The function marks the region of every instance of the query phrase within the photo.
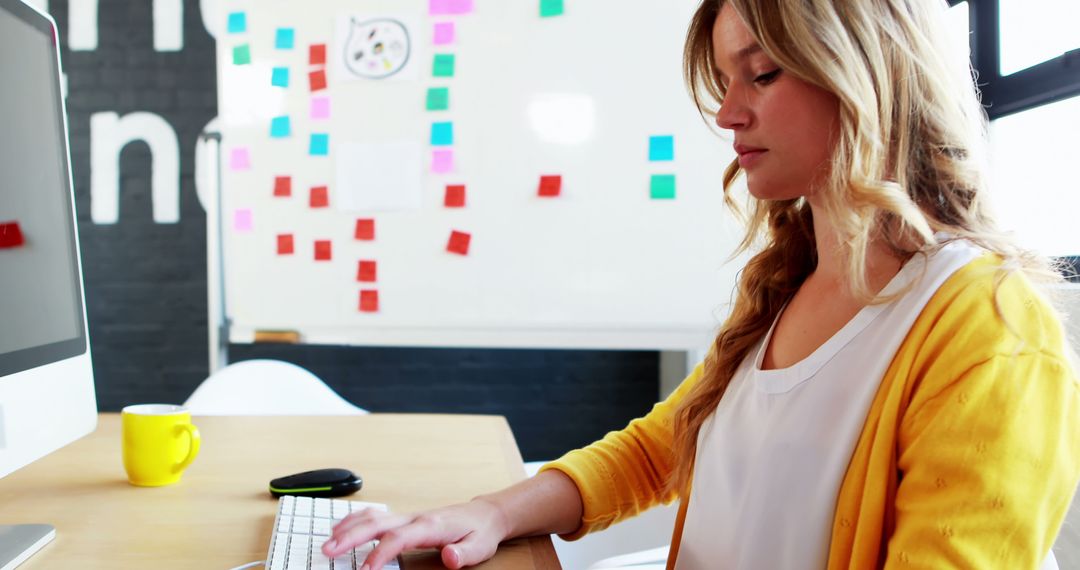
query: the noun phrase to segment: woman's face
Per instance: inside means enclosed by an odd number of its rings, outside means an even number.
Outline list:
[[[714,64],[726,91],[723,103],[716,117],[717,126],[733,131],[735,148],[741,166],[746,173],[748,189],[755,198],[766,200],[783,200],[812,195],[812,190],[825,180],[838,129],[838,100],[835,96],[780,69],[762,50],[739,15],[728,3],[721,8],[713,28]]]

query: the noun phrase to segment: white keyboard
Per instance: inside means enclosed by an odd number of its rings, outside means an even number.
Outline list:
[[[266,570],[355,570],[361,567],[367,555],[378,542],[372,541],[356,548],[338,558],[329,559],[322,552],[322,545],[329,539],[332,527],[349,513],[371,508],[387,511],[385,504],[322,498],[283,496],[279,498],[279,504],[265,565]],[[400,570],[400,559],[383,566],[387,570]]]

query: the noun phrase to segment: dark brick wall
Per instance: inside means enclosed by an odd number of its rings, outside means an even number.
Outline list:
[[[199,131],[217,114],[214,42],[203,27],[197,0],[184,1],[184,50],[163,54],[153,50],[151,1],[101,0],[98,21],[99,48],[89,53],[66,49],[68,1],[53,0],[49,7],[60,28],[63,64],[69,80],[68,104],[74,177],[87,292],[87,305],[100,409],[111,412],[133,402],[182,402],[207,374],[206,219],[194,189],[194,150]],[[232,361],[260,357],[285,359],[312,370],[349,400],[372,411],[491,413],[507,416],[526,460],[548,458],[598,438],[648,410],[657,395],[658,357],[654,352],[357,348],[314,346],[255,345],[230,347]],[[138,110],[158,114],[176,130],[180,146],[180,224],[155,224],[151,212],[151,154],[144,143],[130,144],[121,155],[120,219],[116,225],[95,225],[90,218],[90,116],[97,112],[131,113]]]

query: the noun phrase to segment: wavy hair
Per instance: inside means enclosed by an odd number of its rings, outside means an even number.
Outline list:
[[[714,68],[712,30],[723,4],[730,3],[767,55],[787,73],[836,95],[839,101],[839,131],[827,178],[814,194],[821,198],[821,212],[838,231],[850,290],[865,303],[887,302],[868,288],[865,259],[870,242],[879,241],[901,259],[932,252],[941,246],[934,235],[944,231],[955,239],[966,239],[1002,256],[1005,267],[1019,269],[1041,281],[1060,279],[1047,260],[1016,245],[1011,237],[998,230],[985,205],[985,154],[987,122],[968,62],[952,55],[944,24],[945,0],[703,0],[690,23],[684,49],[684,77],[702,117],[714,114],[726,95]],[[732,197],[732,186],[742,172],[736,159],[726,167],[723,179],[725,202],[746,222],[747,230],[734,255],[761,246],[739,275],[734,305],[706,357],[703,377],[688,393],[675,412],[674,470],[669,490],[684,493],[691,479],[700,426],[717,406],[740,363],[766,333],[781,309],[817,265],[813,218],[805,199],[765,201],[748,197],[745,210]]]

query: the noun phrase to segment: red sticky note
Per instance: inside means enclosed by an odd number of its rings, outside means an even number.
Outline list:
[[[292,234],[279,234],[277,237],[277,251],[278,255],[290,255],[294,253],[294,238]]]
[[[327,240],[316,240],[314,243],[314,253],[316,261],[328,261],[332,259],[332,248],[331,241]]]
[[[356,223],[355,234],[355,240],[370,241],[375,239],[375,219],[358,219]]]
[[[14,221],[0,223],[0,249],[18,247],[24,245],[25,240],[18,222]]]
[[[357,281],[364,282],[373,282],[377,281],[377,265],[376,261],[370,260],[360,260],[358,266]]]
[[[324,65],[326,62],[326,44],[311,44],[309,48],[309,61],[310,65]]]
[[[309,73],[309,78],[310,90],[313,92],[322,90],[326,88],[327,84],[326,74],[324,70],[317,70]]]
[[[561,176],[557,175],[547,175],[545,176],[541,176],[538,195],[542,197],[555,197],[560,195],[561,191]]]
[[[446,188],[444,203],[445,207],[452,208],[459,208],[465,206],[466,188],[464,185],[448,185]]]
[[[325,186],[319,186],[310,188],[310,196],[309,203],[311,208],[324,208],[328,206],[328,188]]]
[[[468,254],[471,238],[470,234],[454,230],[452,232],[447,245],[447,251],[464,256]]]
[[[377,290],[361,290],[360,294],[359,307],[360,312],[367,312],[371,313],[378,312],[379,308],[379,299]]]
[[[277,176],[275,179],[273,194],[276,197],[287,197],[291,196],[291,176]]]

